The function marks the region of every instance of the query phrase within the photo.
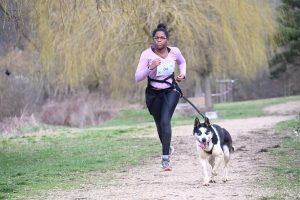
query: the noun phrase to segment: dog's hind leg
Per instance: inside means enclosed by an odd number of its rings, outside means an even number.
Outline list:
[[[225,163],[224,165],[224,169],[223,176],[224,174],[223,181],[224,183],[228,181],[228,163],[230,159],[230,153],[228,147],[224,145],[223,147],[224,149],[224,159]]]

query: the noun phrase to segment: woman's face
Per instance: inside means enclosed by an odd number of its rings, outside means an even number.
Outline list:
[[[155,34],[154,39],[153,37],[154,41],[154,44],[156,49],[159,50],[164,49],[167,45],[168,40],[164,32],[162,31],[157,31]]]

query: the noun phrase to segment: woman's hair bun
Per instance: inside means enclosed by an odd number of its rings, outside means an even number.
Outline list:
[[[163,23],[159,23],[157,27],[157,28],[161,28],[166,29],[166,25]]]
[[[165,34],[167,38],[169,38],[169,34],[167,30],[166,29],[166,25],[163,23],[159,23],[156,29],[153,31],[152,36],[153,37],[155,37],[156,32],[161,31],[163,31]]]

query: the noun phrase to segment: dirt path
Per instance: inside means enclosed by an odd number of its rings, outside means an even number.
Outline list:
[[[192,136],[193,122],[188,126],[174,127],[172,143],[175,148],[175,152],[172,156],[173,171],[169,172],[163,172],[160,167],[160,157],[153,157],[146,161],[148,164],[144,166],[115,174],[113,180],[105,183],[101,182],[96,185],[82,185],[82,188],[69,192],[50,192],[42,199],[85,199],[94,200],[103,199],[107,200],[112,199],[124,199],[128,200],[139,199],[184,200],[182,199],[195,200],[209,199],[212,200],[230,200],[257,199],[264,195],[255,185],[255,179],[259,177],[259,171],[271,166],[263,160],[265,154],[261,149],[271,148],[278,144],[273,139],[273,132],[272,128],[276,123],[294,118],[300,111],[300,102],[292,102],[284,104],[278,105],[265,109],[269,113],[276,113],[276,115],[254,118],[220,121],[217,124],[225,128],[231,133],[234,144],[238,150],[233,154],[229,163],[229,180],[226,184],[221,181],[222,174],[222,170],[219,171],[219,176],[215,177],[217,182],[208,186],[202,186],[203,179],[202,170],[197,158],[195,142]],[[156,138],[156,132],[152,135]]]

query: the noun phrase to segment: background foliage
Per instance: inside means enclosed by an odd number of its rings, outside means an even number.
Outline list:
[[[284,4],[278,7],[277,10],[282,13],[277,19],[279,23],[283,38],[279,43],[282,47],[278,52],[276,56],[272,59],[271,64],[272,71],[271,72],[271,77],[277,79],[288,79],[296,71],[294,70],[299,70],[300,58],[299,60],[300,51],[299,53],[300,45],[300,0],[282,0]]]
[[[46,1],[30,0],[0,0],[0,12],[2,27],[1,36],[0,87],[0,108],[3,117],[21,115],[26,107],[29,113],[38,112],[50,107],[44,104],[65,100],[70,103],[82,93],[84,100],[87,93],[98,93],[100,97],[105,100],[98,107],[104,107],[109,104],[116,108],[134,103],[144,104],[144,91],[146,80],[138,84],[134,82],[134,75],[139,57],[142,51],[152,44],[151,33],[160,21],[166,23],[171,36],[169,44],[180,48],[188,63],[187,80],[180,84],[185,95],[191,97],[205,92],[207,107],[212,107],[211,93],[216,92],[215,85],[215,79],[235,79],[237,84],[243,84],[248,80],[253,80],[259,75],[267,72],[267,64],[273,53],[273,45],[279,44],[281,34],[277,29],[273,11],[269,5],[269,1],[237,0],[224,1],[218,0],[205,1],[179,0],[172,1],[134,0],[125,1],[119,0],[92,0],[84,1],[62,0]],[[242,100],[250,97],[248,93],[243,93],[232,93]],[[74,106],[70,106],[74,111],[79,110]],[[67,115],[63,118],[73,118]],[[9,77],[5,72],[9,70]]]

